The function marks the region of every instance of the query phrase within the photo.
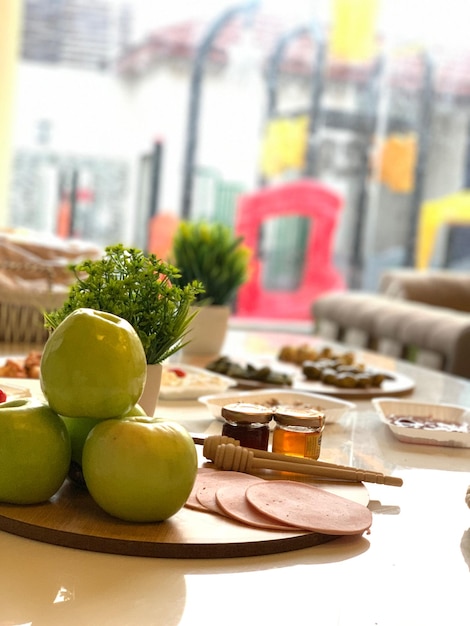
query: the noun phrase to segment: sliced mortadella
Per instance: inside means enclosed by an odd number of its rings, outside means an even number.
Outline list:
[[[226,513],[219,505],[216,498],[216,491],[222,486],[227,486],[232,489],[238,484],[242,486],[245,491],[248,485],[253,484],[262,480],[251,475],[237,472],[225,471],[221,471],[209,478],[209,474],[204,474],[202,479],[196,492],[196,497],[200,504],[210,511],[227,517]]]
[[[246,491],[247,487],[253,484],[252,482],[242,483],[237,483],[232,485],[228,485],[218,488],[216,494],[217,503],[227,516],[245,524],[258,528],[270,530],[283,530],[291,532],[299,528],[279,522],[273,520],[253,507],[246,499]]]
[[[250,504],[260,512],[278,522],[291,525],[297,528],[332,535],[351,535],[360,534],[369,529],[372,523],[372,515],[369,509],[365,506],[311,485],[303,483],[285,480],[270,480],[247,486],[246,497]]]
[[[196,496],[198,489],[205,479],[201,477],[208,474],[212,474],[214,470],[206,468],[199,468],[196,477],[192,490],[184,506],[191,509],[206,512],[209,510],[198,502],[197,496]]]
[[[245,474],[233,471],[228,471],[209,468],[199,468],[193,488],[185,504],[187,508],[205,512],[212,512],[221,515],[225,515],[217,505],[215,497],[215,493],[218,488],[227,484],[231,484],[234,481],[243,481],[246,476],[250,484],[261,479]],[[200,499],[197,497],[200,493]]]

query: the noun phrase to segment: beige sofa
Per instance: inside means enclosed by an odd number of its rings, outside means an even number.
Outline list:
[[[470,274],[444,271],[390,270],[382,275],[378,293],[367,293],[359,291],[335,292],[320,297],[312,305],[315,332],[320,336],[333,340],[339,340],[348,345],[370,349],[399,358],[411,360],[419,364],[470,379]]]

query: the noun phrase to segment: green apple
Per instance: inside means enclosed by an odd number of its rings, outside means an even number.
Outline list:
[[[105,420],[96,425],[89,434],[84,445],[82,461],[83,473],[88,491],[97,504],[110,515],[126,521],[139,522],[158,522],[169,518],[183,506],[190,494],[197,472],[197,455],[194,443],[188,432],[178,423],[156,418],[135,416],[130,418]]]
[[[61,416],[61,417],[65,424],[69,434],[71,442],[71,459],[81,465],[82,459],[82,453],[84,444],[87,437],[92,428],[102,421],[95,418],[86,418]],[[132,416],[146,416],[145,412],[139,405],[135,405],[122,417],[124,418]]]
[[[31,398],[22,398],[0,404],[0,501],[17,504],[33,504],[45,501],[52,497],[61,486],[67,475],[71,457],[71,447],[68,432],[62,420],[49,406]]]
[[[132,408],[138,401],[143,391],[147,370],[146,357],[141,341],[133,327],[125,320],[113,314],[86,308],[82,308],[74,311],[54,330],[45,345],[40,364],[40,384],[45,397],[51,408],[59,414],[69,417],[77,417],[101,419],[121,416]]]
[[[71,443],[71,465],[69,473],[69,478],[80,485],[85,486],[81,468],[82,464],[82,453],[84,444],[89,433],[101,420],[94,418],[71,417],[61,416],[69,434]],[[122,417],[138,416],[136,415],[145,416],[145,412],[139,405],[135,405]]]

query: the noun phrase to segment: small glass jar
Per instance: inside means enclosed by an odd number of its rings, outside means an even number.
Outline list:
[[[273,433],[272,451],[278,453],[294,456],[307,458],[317,460],[320,455],[322,435],[325,419],[324,413],[318,411],[313,409],[304,409],[278,406],[274,414],[275,426]]]
[[[224,419],[224,423],[222,429],[222,435],[231,437],[239,441],[241,446],[255,449],[268,450],[270,430],[269,424],[272,419],[272,409],[266,406],[260,404],[237,402],[222,407],[221,414]]]

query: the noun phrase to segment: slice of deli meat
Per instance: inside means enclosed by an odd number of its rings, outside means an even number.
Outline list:
[[[204,512],[208,512],[208,509],[201,504],[200,503],[196,495],[199,488],[204,479],[200,477],[212,472],[213,470],[205,468],[199,468],[196,477],[192,490],[184,506],[191,509],[200,511]]]
[[[224,516],[228,516],[219,505],[216,498],[216,492],[221,486],[234,487],[238,484],[242,485],[244,489],[249,485],[263,480],[254,476],[238,472],[224,471],[219,471],[209,478],[209,474],[204,474],[204,479],[200,481],[199,486],[196,492],[196,497],[200,504],[210,511]]]
[[[285,480],[275,480],[260,482],[249,486],[246,491],[246,498],[258,511],[277,521],[303,529],[331,535],[349,535],[360,534],[369,529],[372,523],[372,515],[367,507],[308,484]]]
[[[226,485],[229,481],[242,480],[244,476],[248,476],[248,480],[253,482],[254,478],[253,476],[233,471],[220,470],[213,468],[199,468],[192,490],[185,504],[187,508],[205,512],[215,512],[222,515],[223,513],[216,504],[215,499],[215,492],[218,487]],[[199,490],[201,493],[201,500],[210,504],[212,501],[213,505],[210,509],[201,503],[197,496]],[[211,486],[214,488],[204,493],[203,493]]]
[[[253,527],[271,530],[283,530],[291,532],[299,529],[297,528],[274,520],[260,512],[251,505],[246,498],[246,488],[254,483],[250,481],[244,484],[242,483],[236,483],[218,488],[216,494],[217,503],[227,516],[245,524]]]

